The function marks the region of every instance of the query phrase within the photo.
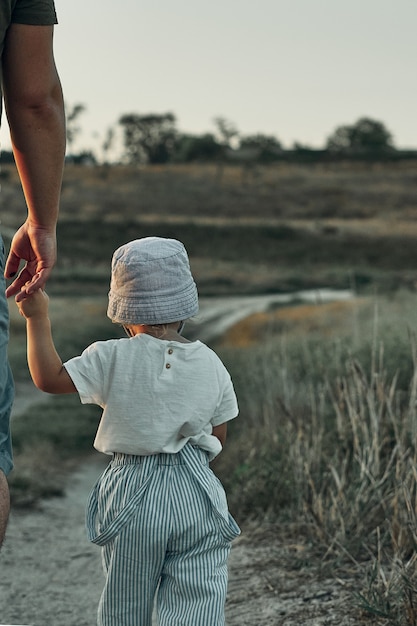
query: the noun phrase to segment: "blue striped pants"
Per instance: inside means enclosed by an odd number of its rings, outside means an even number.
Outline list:
[[[151,626],[155,598],[159,626],[223,626],[228,574],[227,563],[232,541],[241,531],[229,513],[224,489],[209,467],[207,453],[188,444],[178,454],[162,454],[144,457],[116,454],[94,488],[87,506],[87,527],[90,540],[102,546],[102,561],[106,580],[98,611],[98,626]]]

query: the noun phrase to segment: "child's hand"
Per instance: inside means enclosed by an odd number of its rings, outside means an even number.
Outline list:
[[[22,300],[16,301],[20,314],[27,319],[39,316],[40,317],[48,316],[49,298],[45,291],[38,289],[38,290],[27,296]]]

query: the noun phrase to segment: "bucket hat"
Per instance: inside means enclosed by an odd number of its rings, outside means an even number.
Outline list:
[[[183,243],[174,239],[155,237],[147,237],[132,241],[118,248],[113,255],[111,267],[111,278],[107,314],[113,322],[125,325],[132,324],[161,324],[185,320],[197,314],[199,309],[197,288],[191,273],[188,256]]]

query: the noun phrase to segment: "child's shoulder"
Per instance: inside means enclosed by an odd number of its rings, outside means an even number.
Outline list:
[[[220,357],[214,349],[210,347],[206,344],[200,341],[194,342],[199,349],[201,356],[214,365],[219,368],[226,369],[224,364]]]
[[[126,348],[126,342],[129,340],[126,338],[111,338],[113,339],[99,340],[92,343],[86,348],[85,352],[109,353],[113,351]]]

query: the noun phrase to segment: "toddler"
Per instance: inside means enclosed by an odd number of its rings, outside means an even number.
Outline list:
[[[98,611],[98,626],[151,626],[154,600],[160,626],[223,626],[227,584],[227,563],[232,541],[241,531],[229,513],[224,489],[209,467],[209,463],[221,450],[226,438],[227,422],[238,415],[238,407],[230,375],[216,354],[200,341],[188,341],[181,334],[184,321],[198,313],[198,296],[184,245],[175,239],[148,237],[124,244],[114,252],[107,314],[113,322],[123,325],[128,337],[94,343],[81,354],[63,364],[54,346],[48,314],[48,296],[40,289],[17,304],[27,323],[29,368],[36,387],[53,394],[78,393],[82,403],[98,404],[103,410],[94,443],[96,449],[113,457],[94,487],[87,505],[87,529],[90,540],[101,546],[105,583]]]

